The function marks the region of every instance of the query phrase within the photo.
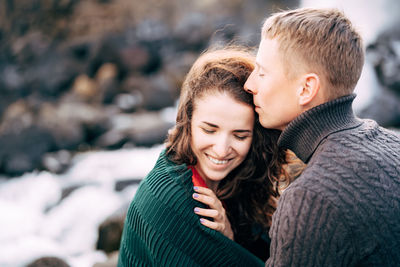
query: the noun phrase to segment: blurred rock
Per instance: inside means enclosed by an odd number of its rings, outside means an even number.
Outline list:
[[[111,63],[104,63],[99,69],[96,74],[95,78],[97,82],[99,94],[101,97],[100,99],[102,103],[107,104],[111,104],[115,96],[120,93],[120,83],[118,79],[119,71],[116,65]]]
[[[145,131],[136,130],[130,135],[131,137],[132,143],[136,145],[137,146],[152,147],[156,144],[162,144],[166,139],[168,131],[173,125],[172,123],[163,122],[153,128],[149,129]]]
[[[72,157],[71,152],[70,152],[66,150],[60,150],[60,151],[49,153],[44,154],[42,158],[42,164],[44,168],[52,173],[56,173],[59,174],[64,172],[70,166]]]
[[[121,131],[117,130],[110,130],[98,137],[93,144],[97,147],[99,147],[109,149],[118,149],[123,147],[125,143],[127,143],[129,140],[125,133]]]
[[[120,75],[125,75],[132,72],[135,73],[143,73],[145,74],[157,71],[161,65],[161,59],[158,51],[151,43],[141,42],[138,40],[131,40],[127,38],[126,34],[123,33],[118,35],[109,35],[103,40],[102,40],[96,56],[93,60],[91,69],[95,70],[105,63],[112,63],[116,65],[120,71]]]
[[[11,133],[18,133],[29,127],[33,125],[35,120],[35,116],[34,112],[26,100],[21,99],[10,104],[5,111],[2,118],[0,122],[0,134]]]
[[[6,9],[5,16],[0,16],[0,23],[6,27],[4,27],[7,32],[13,32],[13,36],[20,36],[29,31],[35,31],[39,30],[48,35],[55,37],[64,35],[66,30],[65,24],[61,23],[65,17],[67,17],[74,9],[76,3],[80,1],[76,0],[65,0],[61,1],[45,0],[40,1],[18,0],[0,1],[0,7]]]
[[[12,152],[4,157],[3,162],[3,168],[4,172],[11,176],[18,176],[23,174],[26,172],[30,172],[36,169],[38,165],[38,163],[37,158],[30,157],[30,156],[20,151],[15,151],[17,152]],[[0,140],[0,145],[3,141],[4,140]]]
[[[139,22],[136,27],[135,36],[136,37],[141,40],[148,42],[162,42],[166,40],[167,40],[168,42],[172,35],[171,30],[167,25],[166,23],[158,19],[152,18],[146,18]]]
[[[374,97],[374,101],[368,106],[364,109],[359,112],[358,116],[361,118],[367,118],[372,119],[378,122],[378,124],[384,127],[400,127],[400,96],[391,90],[385,88],[381,88],[377,95]]]
[[[110,253],[119,250],[120,244],[126,213],[127,207],[123,207],[116,212],[107,218],[99,227],[98,238],[97,242],[96,249],[101,250],[107,253]]]
[[[76,190],[88,185],[89,184],[85,183],[81,182],[83,183],[77,184],[69,185],[62,189],[62,192],[60,200],[58,204],[60,203],[66,198],[72,194]]]
[[[23,86],[25,82],[24,74],[22,68],[17,66],[16,64],[9,64],[5,66],[4,66],[0,73],[1,73],[0,80],[1,87],[0,90],[4,92],[11,92],[21,97],[21,91]]]
[[[134,7],[139,5],[136,1],[122,0],[92,0],[80,1],[76,0],[77,4],[69,20],[65,22],[68,33],[68,37],[73,38],[81,38],[83,37],[98,38],[110,33],[123,31],[124,27],[135,22],[136,21],[135,17],[136,13]]]
[[[42,33],[38,31],[35,31],[19,37],[13,42],[11,47],[12,51],[12,54],[14,58],[16,63],[23,66],[27,66],[29,64],[33,63],[37,60],[46,55],[46,53],[50,50],[52,45],[52,41],[46,36]]]
[[[142,177],[140,178],[132,179],[128,179],[120,180],[116,181],[115,187],[115,191],[119,192],[124,190],[127,187],[133,185],[138,185],[141,181],[144,178]]]
[[[168,84],[165,77],[159,76],[158,77],[154,77],[150,85],[155,87],[149,87],[151,88],[145,87],[140,89],[143,95],[143,103],[142,107],[147,110],[152,111],[160,110],[167,107],[173,106],[175,102],[176,97],[173,92],[171,88],[164,88]]]
[[[156,59],[152,57],[151,52],[148,48],[140,45],[127,45],[126,47],[122,47],[117,51],[118,55],[118,59],[120,60],[123,70],[137,70],[145,72],[151,72],[153,69],[156,70],[159,64],[160,59]]]
[[[97,89],[98,88],[96,82],[88,77],[86,74],[82,74],[77,77],[76,78],[72,87],[73,93],[80,99],[81,99],[86,102],[90,102],[94,99],[99,97],[99,95]]]
[[[29,172],[41,167],[41,158],[43,154],[54,149],[54,141],[52,135],[48,130],[34,126],[23,129],[21,132],[9,133],[0,135],[0,172],[13,176],[21,175],[26,172]]]
[[[55,97],[59,96],[71,86],[75,78],[80,73],[84,71],[84,66],[79,62],[70,58],[67,51],[58,51],[53,50],[49,51],[39,59],[33,63],[31,65],[24,73],[25,82],[24,87],[29,88],[29,91],[25,93],[37,92],[44,96],[51,97]]]
[[[102,65],[97,72],[96,76],[96,80],[100,83],[107,81],[111,79],[116,79],[118,74],[118,70],[116,65],[111,63],[106,63]]]
[[[13,94],[12,94],[1,92],[1,89],[0,90],[0,95],[1,93],[0,102],[0,118],[4,117],[3,116],[4,111],[8,108],[9,105],[13,103],[19,99],[19,97],[18,97]],[[1,83],[0,82],[0,86],[1,88]],[[0,119],[0,123],[1,125],[1,121]]]
[[[399,23],[394,23],[393,25],[379,35],[374,43],[370,44],[367,48],[367,58],[371,61],[375,68],[378,79],[383,86],[393,91],[400,96],[400,29],[398,26]]]
[[[136,98],[135,101],[136,106],[146,110],[153,111],[159,110],[169,106],[173,106],[176,98],[177,98],[177,89],[173,85],[173,80],[169,77],[167,73],[160,73],[156,75],[148,76],[147,78],[138,76],[131,76],[126,79],[122,85],[122,90],[129,92]]]
[[[132,93],[120,94],[117,95],[114,100],[115,105],[119,107],[122,111],[127,112],[131,112],[135,111],[138,107],[140,107],[144,100],[143,99],[143,95],[138,91],[133,91]]]
[[[99,147],[115,148],[119,148],[128,143],[138,146],[144,146],[148,147],[157,144],[163,143],[167,135],[168,129],[172,127],[171,123],[164,120],[159,112],[141,112],[143,113],[125,114],[119,114],[111,118],[111,129],[107,132],[98,138],[94,144]]]
[[[359,116],[365,118],[370,118],[376,120],[381,125],[385,127],[400,127],[400,29],[397,22],[392,25],[378,36],[375,42],[369,45],[366,52],[367,58],[373,65],[379,82],[382,86],[382,87],[375,97],[373,102],[363,110],[360,112]]]
[[[4,67],[0,69],[1,76],[0,83],[3,87],[2,90],[13,92],[21,96],[25,96],[31,94],[40,94],[43,98],[52,97],[57,97],[71,85],[73,80],[78,74],[86,69],[85,65],[71,57],[69,50],[65,49],[60,49],[54,41],[50,41],[38,33],[32,33],[16,39],[12,44],[10,51],[8,62],[3,62]]]
[[[99,45],[96,39],[93,40],[89,38],[84,38],[86,39],[78,39],[66,40],[60,44],[61,48],[61,49],[65,49],[65,51],[69,54],[70,58],[72,58],[82,63],[87,63],[92,60],[96,53]]]
[[[28,267],[67,267],[71,266],[64,261],[64,260],[57,257],[53,257],[47,256],[49,257],[43,257],[36,260],[35,260],[27,265],[25,266]]]
[[[49,104],[44,104],[40,110],[38,121],[38,125],[44,127],[50,131],[54,139],[56,148],[59,149],[74,149],[81,143],[85,140],[85,134],[82,125],[82,121],[73,116],[71,113],[80,111],[79,110],[76,103],[76,105],[71,104],[71,105],[66,104],[57,108],[55,105]],[[84,113],[81,115],[85,115]]]
[[[163,57],[165,63],[162,70],[168,81],[174,97],[176,99],[179,97],[180,89],[186,75],[190,68],[198,57],[198,55],[196,52],[188,51],[183,51],[179,52],[175,51],[168,51]],[[178,58],[181,60],[176,60]]]
[[[85,103],[64,101],[57,106],[50,104],[45,104],[41,107],[38,124],[49,129],[53,136],[58,149],[76,149],[79,144],[92,141],[87,138],[95,138],[107,130],[107,122],[108,120],[106,111],[100,107],[96,107]]]
[[[206,46],[209,39],[215,30],[214,26],[211,22],[209,17],[206,14],[198,12],[191,12],[193,13],[186,14],[180,19],[176,26],[174,30],[174,37],[177,47],[181,49],[187,49],[195,51],[203,50]]]

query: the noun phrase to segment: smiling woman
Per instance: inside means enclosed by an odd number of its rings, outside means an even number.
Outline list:
[[[276,183],[287,177],[282,167],[284,160],[284,153],[276,150],[276,142],[279,132],[266,130],[261,127],[254,111],[252,96],[242,88],[254,66],[254,58],[251,53],[235,48],[226,49],[206,52],[195,62],[185,79],[182,88],[175,127],[170,130],[166,144],[166,148],[161,154],[154,168],[142,182],[130,206],[125,223],[120,249],[119,266],[262,266],[269,253],[269,240],[267,234],[277,195]]]
[[[192,135],[191,145],[193,152],[197,159],[196,169],[204,180],[208,187],[216,192],[218,187],[219,182],[223,179],[245,159],[249,150],[251,145],[254,120],[254,112],[252,106],[234,100],[230,95],[223,93],[212,94],[201,98],[196,101],[192,119],[191,129]]]

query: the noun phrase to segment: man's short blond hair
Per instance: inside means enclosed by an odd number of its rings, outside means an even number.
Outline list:
[[[280,12],[274,14],[266,20],[262,28],[262,38],[272,39],[277,38],[279,45],[279,49],[289,77],[294,76],[299,70],[309,72],[317,73],[327,85],[324,94],[328,100],[334,99],[352,93],[360,76],[364,62],[364,52],[362,38],[352,25],[350,21],[343,13],[336,9],[328,9],[300,8],[298,9]]]

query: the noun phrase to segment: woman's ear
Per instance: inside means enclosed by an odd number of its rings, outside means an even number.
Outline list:
[[[314,73],[309,73],[304,75],[302,82],[297,92],[298,97],[299,101],[299,105],[304,106],[309,105],[312,101],[312,100],[316,99],[316,95],[317,95],[320,89],[320,79],[318,75]]]

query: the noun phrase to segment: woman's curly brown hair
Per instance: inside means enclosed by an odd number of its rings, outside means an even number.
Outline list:
[[[216,194],[226,204],[228,216],[236,239],[255,237],[250,228],[256,224],[260,226],[266,231],[270,227],[272,215],[276,208],[276,199],[279,195],[277,184],[287,182],[289,178],[283,166],[286,162],[285,152],[278,150],[277,142],[280,132],[276,130],[268,130],[261,127],[256,113],[251,147],[244,161],[224,179],[220,182]],[[182,86],[175,127],[170,130],[166,143],[167,153],[170,159],[178,164],[196,165],[197,160],[190,146],[191,136],[191,120],[196,100],[207,94],[212,94],[216,92],[226,93],[239,102],[253,106],[253,99],[251,95],[243,90],[244,84],[254,68],[254,54],[242,48],[231,47],[220,50],[210,50],[202,54],[189,71]]]

